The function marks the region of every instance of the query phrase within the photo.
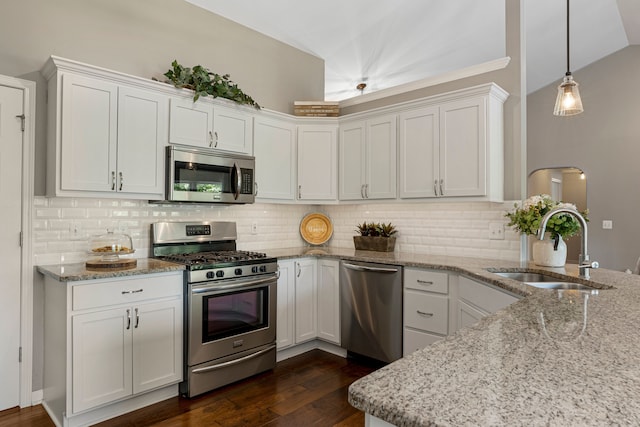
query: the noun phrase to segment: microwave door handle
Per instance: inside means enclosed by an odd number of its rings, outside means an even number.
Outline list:
[[[236,199],[237,200],[240,194],[241,185],[242,185],[241,171],[237,163],[235,161],[232,169],[235,170],[236,184],[234,191],[234,199]]]

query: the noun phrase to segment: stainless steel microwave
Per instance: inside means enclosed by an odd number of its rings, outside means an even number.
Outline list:
[[[172,145],[167,147],[167,158],[166,199],[171,202],[187,202],[210,203],[237,204],[253,203],[255,199],[254,191],[255,185],[255,157],[222,152],[208,149]]]

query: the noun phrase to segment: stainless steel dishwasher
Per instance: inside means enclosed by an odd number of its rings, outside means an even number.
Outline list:
[[[346,261],[341,261],[340,270],[341,343],[343,348],[350,352],[386,362],[391,362],[402,357],[402,266]]]

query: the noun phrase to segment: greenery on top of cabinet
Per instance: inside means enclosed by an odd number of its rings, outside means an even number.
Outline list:
[[[198,100],[200,96],[205,96],[210,95],[215,98],[220,97],[228,99],[241,104],[245,104],[253,106],[257,109],[261,108],[250,96],[246,94],[239,88],[237,84],[230,80],[230,74],[219,75],[200,65],[197,65],[192,68],[184,67],[174,60],[171,67],[164,75],[173,83],[175,87],[191,89],[195,91],[194,98],[194,102]]]

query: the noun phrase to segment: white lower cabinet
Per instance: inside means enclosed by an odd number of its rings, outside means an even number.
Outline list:
[[[183,274],[179,272],[74,282],[59,282],[49,277],[45,278],[45,354],[44,403],[53,419],[65,425],[86,424],[97,420],[106,419],[151,403],[145,393],[157,391],[174,384],[176,388],[170,394],[177,394],[177,384],[182,380],[183,328]],[[164,390],[158,399],[168,398]],[[141,402],[135,404],[137,396]]]
[[[404,299],[403,355],[405,356],[444,338],[449,332],[449,293],[448,274],[440,272],[410,268],[405,268],[403,281]]]
[[[456,306],[456,311],[457,329],[473,325],[482,318],[487,315],[506,307],[520,298],[490,285],[473,280],[463,276],[458,276],[458,300]]]
[[[280,275],[278,280],[277,341],[277,348],[280,350],[318,338],[336,345],[340,345],[339,278],[339,260],[310,258],[303,258],[283,260],[278,261]]]

